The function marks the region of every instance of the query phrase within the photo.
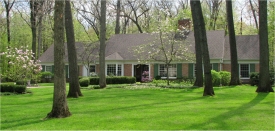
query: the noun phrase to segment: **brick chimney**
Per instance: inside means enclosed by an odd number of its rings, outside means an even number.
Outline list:
[[[184,28],[189,30],[190,32],[191,28],[191,19],[180,19],[182,20],[178,20],[178,29],[183,30]]]

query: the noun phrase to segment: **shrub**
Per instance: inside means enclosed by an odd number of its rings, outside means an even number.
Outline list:
[[[90,85],[98,85],[99,83],[99,77],[90,77]]]
[[[54,76],[53,73],[46,71],[45,72],[41,72],[41,77],[44,78],[52,78]]]
[[[220,73],[214,70],[211,70],[212,78],[212,82],[213,86],[219,86],[221,81],[221,77]]]
[[[26,90],[26,86],[22,85],[14,85],[14,92],[21,94],[25,92]]]
[[[221,84],[225,86],[229,85],[231,78],[231,73],[226,71],[220,71],[219,74],[220,72],[221,80]]]
[[[81,78],[79,81],[80,86],[83,87],[88,87],[90,82],[89,80],[91,80],[87,77],[83,77],[85,78]]]
[[[251,86],[258,85],[259,83],[259,73],[257,72],[254,72],[250,73],[250,82]],[[270,84],[273,85],[274,83],[274,72],[271,72],[269,73],[270,77]]]
[[[17,82],[16,80],[16,85],[26,85],[27,83],[27,81],[25,80],[18,80]]]
[[[1,84],[1,92],[14,92],[14,88],[12,87],[15,85],[9,84]]]
[[[26,90],[26,86],[24,85],[20,85],[6,84],[1,84],[1,92],[10,92],[14,93],[12,92],[20,93],[20,94],[25,92]]]
[[[109,84],[129,84],[136,83],[136,79],[135,77],[119,76],[115,76],[113,77],[106,77],[106,83]],[[90,77],[90,85],[98,85],[99,83],[99,77]]]

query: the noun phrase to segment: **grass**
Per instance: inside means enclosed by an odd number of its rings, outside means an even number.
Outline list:
[[[73,98],[68,99],[69,108],[72,116],[60,119],[48,119],[44,120],[45,116],[50,112],[52,106],[53,88],[34,88],[30,89],[32,94],[1,96],[1,130],[161,130],[245,130],[274,130],[274,93],[255,93],[256,87],[247,86],[225,87],[218,87],[214,89],[216,94],[214,97],[202,97],[203,89],[199,88],[170,89],[164,88],[149,87],[145,85],[112,85],[105,89],[99,89],[95,90],[85,89],[81,89],[84,96],[77,99]],[[123,86],[125,88],[118,88]]]

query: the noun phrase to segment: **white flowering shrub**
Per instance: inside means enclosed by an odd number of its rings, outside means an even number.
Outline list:
[[[33,60],[35,59],[31,50],[25,49],[22,47],[19,49],[16,48],[12,49],[7,48],[7,52],[2,52],[1,55],[6,58],[4,62],[6,62],[8,63],[8,67],[6,71],[4,71],[3,75],[2,73],[3,77],[6,77],[14,81],[23,80],[23,81],[36,80],[38,79],[38,76],[41,70],[42,70],[42,67],[39,63],[38,65],[39,60],[35,61]]]

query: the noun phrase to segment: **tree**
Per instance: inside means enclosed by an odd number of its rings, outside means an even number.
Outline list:
[[[84,49],[83,50],[83,51],[78,54],[79,58],[80,57],[82,61],[82,63],[87,70],[87,76],[90,76],[90,67],[91,63],[94,63],[97,58],[98,60],[99,52],[98,54],[99,44],[100,46],[99,42],[95,42],[93,43],[83,43],[83,47],[79,47]]]
[[[105,42],[106,38],[106,0],[101,0],[101,11],[100,24],[101,22],[100,27],[100,53],[99,51],[100,55],[99,54],[100,58],[100,71],[99,75],[100,79],[99,80],[99,84],[100,88],[104,88],[106,87],[106,83],[105,66],[105,50],[106,46]]]
[[[149,39],[144,41],[147,43],[133,47],[133,51],[135,56],[137,57],[139,61],[145,63],[153,61],[153,62],[157,61],[165,64],[166,71],[164,75],[165,76],[166,76],[167,81],[167,85],[169,85],[169,67],[173,61],[174,62],[185,60],[189,61],[193,61],[193,56],[188,47],[184,41],[186,38],[189,31],[188,29],[183,30],[179,30],[177,25],[175,21],[173,20],[171,21],[167,20],[163,23],[159,22],[158,26],[158,30],[156,33],[152,33],[152,34],[151,38],[147,38]]]
[[[233,15],[232,6],[232,2],[231,0],[227,0],[226,2],[227,18],[228,27],[229,35],[230,49],[231,63],[231,67],[238,67],[238,60],[236,42],[234,26]],[[239,77],[238,68],[231,68],[231,78],[230,85],[240,85],[240,81]]]
[[[204,71],[205,81],[204,79],[205,86],[203,96],[208,96],[208,95],[212,96],[215,95],[214,92],[212,82],[211,68],[210,61],[209,53],[208,49],[206,33],[204,19],[202,13],[201,5],[200,1],[192,0],[190,2],[191,6],[193,21],[194,25],[198,25],[199,26],[194,26],[194,31],[199,30],[200,33],[197,35],[195,35],[195,41],[197,36],[200,40],[200,45],[202,49],[202,53],[204,66]]]
[[[208,5],[210,12],[210,20],[209,24],[210,30],[215,30],[216,28],[216,24],[219,13],[221,6],[222,0],[209,0],[207,1],[206,1]]]
[[[69,67],[69,91],[67,97],[71,97],[78,98],[79,96],[83,96],[80,89],[78,74],[77,57],[76,49],[75,44],[75,40],[73,22],[71,9],[70,0],[66,0],[65,3],[65,26],[66,30],[67,46],[68,55]]]
[[[137,27],[139,32],[142,33],[143,33],[143,31],[141,26],[139,22],[140,22],[139,19],[142,16],[151,9],[149,8],[151,7],[147,6],[149,2],[150,1],[142,0],[138,1],[134,0],[128,0],[125,2],[127,2],[126,6],[130,7],[131,10],[130,13],[127,13],[124,7],[123,13],[125,14],[122,16],[129,18]]]
[[[194,7],[192,9],[191,7],[193,21],[194,29],[194,36],[198,36],[196,37],[195,38],[195,47],[196,63],[196,75],[195,73],[196,79],[194,83],[194,86],[203,87],[203,77],[202,60],[202,53],[201,38],[199,37],[201,32],[200,33],[199,25],[200,27],[199,22],[195,22],[194,19],[200,19],[195,17],[199,17],[198,16],[196,13],[197,9],[196,11]]]
[[[4,3],[6,11],[6,17],[7,31],[7,37],[8,43],[9,45],[11,40],[10,25],[10,12],[15,2],[15,0],[10,1],[12,0],[4,0]]]
[[[121,5],[121,1],[119,0],[117,0],[117,11],[116,9],[117,12],[116,17],[116,21],[115,34],[120,34],[120,17]]]
[[[255,27],[256,25],[257,31],[259,29],[258,22],[256,15],[256,8],[255,10],[253,4],[251,0],[249,0],[250,5],[253,16],[255,23]]]
[[[260,56],[260,65],[259,82],[258,87],[256,91],[257,92],[274,92],[274,91],[270,83],[269,68],[269,51],[268,38],[267,19],[267,1],[259,1],[259,38]]]
[[[64,69],[65,66],[64,61],[65,50],[64,43],[64,37],[65,30],[64,26],[65,24],[64,19],[65,13],[64,15],[65,5],[65,0],[57,0],[55,1],[54,14],[54,64],[55,68],[54,73],[55,77],[54,78],[54,85],[53,104],[52,109],[50,113],[48,113],[47,118],[62,118],[70,116],[71,114],[67,104],[66,93],[65,70]]]
[[[33,60],[34,58],[32,51],[27,49],[22,46],[21,45],[20,49],[14,48],[7,48],[7,51],[0,54],[2,57],[2,55],[7,58],[9,59],[8,65],[9,63],[9,68],[6,69],[3,75],[3,76],[15,81],[21,80],[25,82],[27,81],[34,80],[36,81],[39,78],[37,77],[42,68],[42,67],[38,62]]]

